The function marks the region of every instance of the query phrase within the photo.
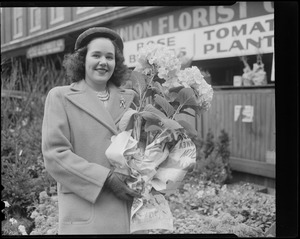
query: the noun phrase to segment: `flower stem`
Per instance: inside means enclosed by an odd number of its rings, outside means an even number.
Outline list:
[[[172,120],[174,120],[176,115],[179,113],[183,105],[179,105],[172,117]]]
[[[143,103],[145,100],[146,95],[148,91],[150,88],[149,87],[151,84],[156,74],[152,75],[152,76],[148,84],[147,85],[146,89],[142,97],[140,107],[139,105],[138,112],[140,112],[140,111],[143,107]]]

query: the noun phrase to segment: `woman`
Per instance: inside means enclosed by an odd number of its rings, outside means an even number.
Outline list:
[[[42,133],[42,150],[46,169],[58,183],[59,221],[59,234],[93,234],[118,233],[122,234],[129,233],[130,209],[133,197],[140,197],[139,193],[128,188],[125,182],[128,178],[114,171],[105,155],[106,150],[111,142],[111,136],[118,133],[118,122],[133,100],[134,95],[132,91],[120,89],[127,71],[122,53],[123,49],[123,43],[119,35],[110,29],[99,27],[88,29],[77,38],[75,45],[75,53],[65,56],[64,65],[68,77],[74,82],[68,86],[56,87],[50,90],[46,100]]]

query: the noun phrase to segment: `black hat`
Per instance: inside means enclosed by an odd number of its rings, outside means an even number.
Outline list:
[[[115,42],[121,52],[123,52],[123,42],[120,36],[114,31],[110,29],[103,27],[92,27],[94,28],[90,28],[79,35],[76,41],[75,46],[75,50],[77,50],[82,47],[88,44],[93,38],[100,37],[105,37]]]

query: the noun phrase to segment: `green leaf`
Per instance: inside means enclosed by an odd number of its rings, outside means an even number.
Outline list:
[[[161,121],[163,125],[164,128],[168,128],[169,129],[174,130],[178,129],[183,128],[177,121],[171,119],[165,118],[167,119],[162,119]]]
[[[119,123],[119,129],[122,131],[126,131],[129,126],[132,127],[133,127],[133,118],[132,116],[137,113],[137,111],[130,108],[124,113],[124,114],[121,119]]]
[[[183,90],[184,86],[177,86],[179,87],[174,87],[169,89],[170,94],[171,92],[175,92],[178,93],[182,88]]]
[[[132,71],[131,75],[132,87],[140,96],[140,99],[147,86],[146,83],[145,76],[141,73],[136,71]]]
[[[153,86],[152,86],[154,91],[161,95],[165,95],[164,92],[163,88],[161,84],[159,82],[155,81],[154,83],[153,81]]]
[[[196,106],[198,105],[196,99],[194,91],[190,88],[184,88],[180,90],[176,99],[174,100],[178,102],[179,102],[181,106],[187,105],[188,106]]]
[[[190,116],[195,117],[195,115],[194,115],[189,112],[184,110],[186,108],[183,107],[179,112],[179,113],[186,114]],[[193,109],[196,107],[189,107]]]
[[[192,125],[187,122],[182,120],[178,120],[177,122],[185,129],[190,137],[194,137],[198,135],[198,133],[195,128],[191,126]]]
[[[152,105],[151,104],[147,104],[145,107],[143,112],[141,112],[142,116],[145,117],[142,115],[147,115],[151,114],[155,116],[153,117],[160,120],[165,118],[165,119],[167,118],[165,114],[156,108]]]
[[[154,101],[163,109],[168,117],[172,116],[175,112],[175,111],[172,105],[164,98],[156,94],[154,97]]]
[[[158,131],[162,131],[162,128],[159,126],[155,124],[153,124],[146,126],[145,124],[145,131],[147,132]]]

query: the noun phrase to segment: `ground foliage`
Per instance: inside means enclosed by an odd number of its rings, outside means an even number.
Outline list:
[[[54,180],[45,170],[41,149],[41,132],[45,98],[48,91],[55,86],[62,85],[66,83],[63,78],[63,72],[56,69],[54,61],[46,62],[41,61],[37,62],[29,61],[23,62],[17,59],[2,59],[1,64],[2,69],[1,74],[1,91],[10,92],[9,94],[1,94],[1,184],[3,187],[1,194],[2,201],[6,201],[10,206],[5,209],[5,216],[6,220],[2,222],[2,234],[9,235],[19,235],[20,232],[12,230],[18,226],[24,225],[29,233],[34,226],[33,220],[29,217],[39,199],[39,194],[43,191],[49,191],[52,186],[57,184]],[[17,220],[16,224],[6,223],[10,220]]]
[[[197,177],[188,174],[185,180],[182,187],[174,193],[167,196],[174,219],[174,231],[170,232],[162,230],[152,230],[151,233],[185,233],[183,234],[192,233],[203,234],[212,233],[223,234],[232,233],[240,237],[262,237],[264,234],[276,220],[275,199],[273,195],[258,192],[260,187],[254,184],[243,182],[232,184],[225,184],[221,185],[208,181],[203,181]]]

